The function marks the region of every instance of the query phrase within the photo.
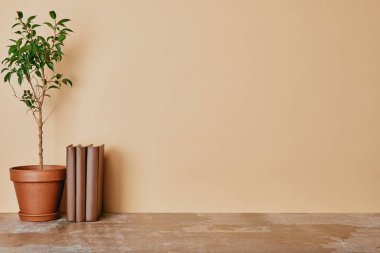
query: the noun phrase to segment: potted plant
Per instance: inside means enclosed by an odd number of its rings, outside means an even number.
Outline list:
[[[45,221],[57,219],[59,216],[59,208],[62,196],[66,174],[66,170],[65,166],[55,165],[45,165],[43,159],[43,127],[52,112],[47,115],[47,117],[43,117],[44,100],[50,96],[49,92],[55,89],[60,89],[62,85],[72,86],[71,80],[63,77],[63,75],[55,72],[55,65],[62,60],[64,42],[68,34],[73,31],[65,26],[69,19],[64,19],[58,20],[55,11],[49,11],[52,21],[43,23],[42,25],[35,22],[36,16],[31,16],[25,19],[22,12],[18,11],[17,14],[16,22],[12,27],[15,31],[17,38],[9,40],[12,42],[8,47],[8,57],[1,62],[5,66],[0,73],[4,73],[4,82],[9,84],[15,97],[23,103],[27,108],[27,112],[31,113],[38,128],[38,148],[39,164],[35,165],[21,166],[10,168],[10,179],[13,181],[20,210],[19,215],[21,220],[30,221]],[[39,29],[44,27],[48,29],[50,35],[46,36],[40,35]],[[18,82],[18,87],[14,86],[14,82]]]

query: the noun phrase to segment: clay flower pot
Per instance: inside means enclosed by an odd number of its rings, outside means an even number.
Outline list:
[[[10,168],[10,178],[14,185],[20,210],[19,215],[20,219],[24,221],[48,221],[58,219],[60,215],[59,209],[62,197],[66,175],[66,170],[65,166],[53,165],[44,165],[44,169],[40,170],[38,165],[32,165],[28,166],[21,166]]]

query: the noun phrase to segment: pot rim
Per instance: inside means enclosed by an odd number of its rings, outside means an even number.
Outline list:
[[[47,182],[60,181],[65,180],[66,176],[66,167],[62,165],[44,165],[44,169],[42,170],[39,169],[39,165],[25,165],[13,167],[9,169],[10,173],[10,177],[11,181],[15,182],[37,182],[35,183],[42,182]]]
[[[37,171],[44,172],[49,171],[62,169],[66,169],[66,166],[62,165],[43,165],[44,169],[42,170],[39,169],[40,166],[38,165],[23,165],[19,166],[15,166],[10,168],[10,170],[20,170]]]

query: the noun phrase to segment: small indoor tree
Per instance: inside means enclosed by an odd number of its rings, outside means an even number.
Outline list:
[[[4,67],[1,72],[5,74],[4,78],[4,82],[9,84],[15,97],[25,104],[33,116],[38,127],[39,168],[43,170],[43,127],[50,114],[43,118],[43,106],[46,97],[50,97],[49,92],[53,89],[60,89],[62,85],[72,86],[72,81],[61,74],[55,72],[55,64],[61,61],[63,55],[62,48],[67,35],[72,32],[66,25],[69,19],[57,19],[57,14],[53,11],[48,12],[52,20],[42,24],[49,29],[50,36],[43,36],[37,31],[42,26],[34,21],[37,16],[31,16],[24,19],[22,11],[18,11],[16,21],[12,28],[15,29],[16,38],[9,41],[13,42],[8,46],[8,57],[3,60]],[[21,89],[16,89],[13,84],[16,80]]]

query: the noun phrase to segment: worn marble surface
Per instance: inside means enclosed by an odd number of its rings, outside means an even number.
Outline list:
[[[275,252],[288,253],[329,252],[374,253],[380,252],[380,214],[198,214],[105,214],[100,222],[88,223],[69,223],[63,218],[56,221],[41,223],[20,222],[16,214],[0,214],[0,253],[7,252],[107,252],[111,253],[118,252],[248,252],[271,253]]]

